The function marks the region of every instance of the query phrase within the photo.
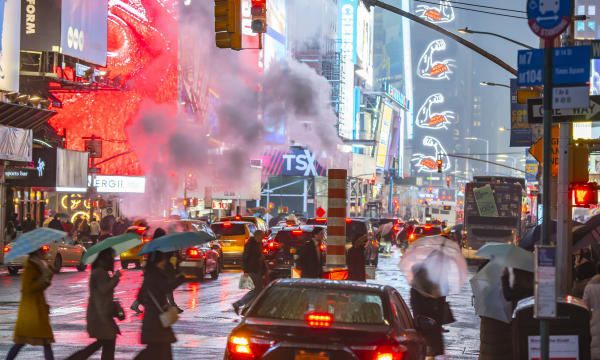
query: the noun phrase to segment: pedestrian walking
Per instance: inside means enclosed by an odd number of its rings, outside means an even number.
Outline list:
[[[592,262],[586,261],[575,267],[574,271],[575,275],[575,280],[571,292],[572,295],[579,298],[582,298],[586,287],[588,282],[596,275],[596,271],[595,266]]]
[[[90,237],[92,244],[96,244],[98,241],[100,234],[100,225],[96,218],[97,217],[93,217],[90,223]]]
[[[481,316],[480,329],[480,349],[479,360],[501,360],[513,358],[513,350],[512,323],[506,323],[489,317]],[[503,296],[505,300],[511,302],[512,313],[520,300],[533,295],[534,278],[532,273],[527,271],[516,269],[505,269],[501,278],[502,290]]]
[[[6,358],[8,360],[13,360],[19,352],[26,344],[44,347],[44,358],[47,360],[54,360],[51,344],[54,340],[53,334],[49,319],[49,307],[44,296],[44,290],[50,286],[53,273],[53,269],[46,261],[41,248],[29,254],[24,270],[21,276],[21,296],[17,318],[14,331],[14,344],[9,351]]]
[[[416,320],[420,317],[428,317],[435,320],[435,326],[424,334],[427,346],[427,357],[433,357],[444,354],[443,330],[442,326],[452,315],[447,304],[445,296],[437,297],[432,297],[428,294],[439,292],[431,289],[426,293],[421,291],[416,288],[411,286],[410,293],[410,304],[413,312],[413,316]],[[418,282],[421,288],[427,288],[426,284],[430,284],[432,288],[438,286],[429,279],[427,270],[423,267],[413,269],[414,278],[412,282]]]
[[[600,275],[595,275],[587,284],[584,291],[583,298],[584,301],[591,311],[590,327],[591,339],[591,354],[592,360],[600,360]]]
[[[92,264],[92,269],[89,284],[89,295],[86,318],[87,326],[87,331],[90,337],[96,339],[96,341],[67,358],[67,360],[80,360],[87,359],[101,348],[102,349],[101,360],[113,360],[115,351],[116,340],[116,336],[120,335],[120,331],[113,318],[118,315],[115,312],[118,308],[114,300],[114,290],[118,283],[121,275],[120,271],[114,272],[114,259],[115,253],[111,247],[100,252],[97,258]],[[112,278],[109,273],[113,273]]]
[[[297,266],[301,273],[301,278],[322,278],[322,258],[320,248],[320,246],[324,238],[324,227],[314,227],[312,234],[312,238],[305,242],[298,252],[298,261]]]
[[[101,218],[100,224],[101,230],[111,233],[115,221],[115,217],[114,217],[112,208],[107,208],[106,212],[108,214]]]
[[[48,225],[48,228],[50,228],[61,231],[64,231],[63,225],[60,219],[60,215],[59,214],[55,214],[53,218]]]
[[[27,216],[23,223],[23,232],[25,233],[36,229],[36,224],[34,220],[29,216]]]
[[[78,241],[82,244],[89,241],[90,237],[90,227],[87,219],[83,219],[81,223],[78,228]]]
[[[144,280],[138,297],[145,310],[142,326],[141,343],[148,346],[133,359],[138,360],[172,360],[172,351],[171,344],[177,341],[174,332],[170,326],[164,327],[160,319],[160,314],[166,311],[168,306],[167,295],[171,292],[178,286],[185,281],[185,277],[181,272],[175,277],[170,277],[167,271],[169,264],[169,255],[158,251],[151,254],[145,269],[144,276]]]
[[[353,245],[348,251],[347,258],[348,276],[348,280],[366,282],[365,257],[365,246],[368,239],[368,234],[363,234],[363,235],[355,239]]]
[[[239,314],[239,309],[249,303],[259,294],[263,287],[263,276],[267,275],[267,268],[262,251],[262,240],[264,236],[264,232],[261,230],[256,230],[254,234],[245,245],[242,257],[242,266],[244,274],[250,277],[254,285],[254,289],[249,291],[239,300],[232,304],[236,314]]]
[[[73,223],[73,235],[76,235],[76,237],[79,233],[80,227],[83,221],[83,218],[80,216],[82,215],[78,215]]]

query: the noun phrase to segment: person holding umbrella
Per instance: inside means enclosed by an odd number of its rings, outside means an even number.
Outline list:
[[[142,326],[141,342],[148,346],[133,359],[138,360],[168,360],[172,359],[172,351],[171,344],[177,341],[174,332],[170,326],[166,327],[161,323],[160,314],[166,311],[168,304],[167,298],[168,294],[186,280],[184,276],[181,272],[174,278],[170,277],[167,268],[169,265],[169,254],[159,251],[155,251],[149,255],[149,259],[144,272],[144,280],[138,297],[145,310]]]
[[[298,251],[298,262],[297,266],[301,273],[302,278],[322,278],[322,256],[320,246],[324,239],[324,227],[315,226],[312,232],[312,239],[307,240]]]
[[[14,359],[23,347],[27,344],[39,346],[43,346],[44,350],[44,358],[47,360],[54,360],[51,344],[54,340],[53,334],[49,319],[49,307],[44,296],[44,291],[50,286],[52,277],[54,273],[52,267],[48,264],[44,258],[44,253],[41,246],[30,253],[25,265],[24,271],[21,276],[21,298],[16,322],[14,332],[14,344],[9,351],[6,358],[8,360]]]
[[[363,234],[363,235],[355,239],[353,245],[348,251],[347,258],[348,276],[348,280],[366,282],[365,257],[365,245],[368,240],[368,234]]]
[[[114,259],[115,253],[112,248],[108,248],[101,251],[92,265],[92,270],[89,283],[90,293],[88,302],[86,319],[87,325],[87,331],[90,337],[96,339],[96,341],[67,358],[67,360],[82,360],[88,358],[102,347],[101,360],[113,360],[115,351],[116,337],[120,332],[113,318],[115,314],[114,290],[120,280],[121,272],[119,271],[114,272]],[[115,274],[111,277],[109,273],[112,272]]]
[[[246,293],[242,298],[232,304],[233,307],[236,314],[239,314],[239,309],[252,301],[255,296],[259,294],[263,287],[263,277],[268,270],[262,252],[262,240],[264,236],[264,232],[261,230],[256,230],[253,237],[245,244],[242,259],[242,266],[244,274],[246,274],[251,278],[254,288]]]

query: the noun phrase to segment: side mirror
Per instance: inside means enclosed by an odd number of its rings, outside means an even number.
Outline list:
[[[434,330],[437,325],[436,321],[433,318],[425,316],[419,316],[415,319],[416,323],[417,329],[422,332],[427,333],[433,330]]]

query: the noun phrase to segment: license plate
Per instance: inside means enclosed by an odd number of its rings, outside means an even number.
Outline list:
[[[302,350],[296,352],[294,360],[329,360],[329,355],[325,352],[309,352]]]

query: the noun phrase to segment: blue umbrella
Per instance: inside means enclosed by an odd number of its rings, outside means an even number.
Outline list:
[[[214,233],[205,231],[200,231],[198,232],[178,232],[165,235],[151,241],[143,246],[137,255],[144,255],[149,254],[155,251],[168,252],[184,249],[209,242],[216,239]]]
[[[40,249],[44,245],[50,243],[67,236],[66,232],[44,227],[41,227],[26,233],[17,238],[5,259],[5,262],[7,262]]]

